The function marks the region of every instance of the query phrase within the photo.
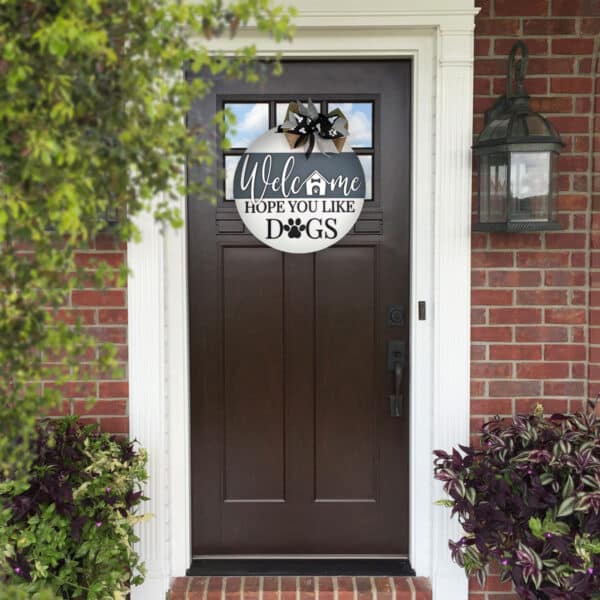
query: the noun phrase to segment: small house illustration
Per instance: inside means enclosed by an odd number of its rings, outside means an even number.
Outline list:
[[[309,196],[325,196],[326,192],[327,180],[318,170],[314,170],[308,177],[306,180],[306,194]]]

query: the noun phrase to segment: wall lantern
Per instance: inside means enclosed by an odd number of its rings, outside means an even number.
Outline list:
[[[506,93],[485,114],[485,126],[473,148],[474,153],[478,158],[478,198],[479,202],[478,221],[474,227],[476,231],[532,231],[561,229],[556,217],[558,201],[558,158],[564,144],[552,124],[540,114],[531,109],[524,83],[528,60],[528,51],[525,44],[519,40],[511,50],[508,62]],[[516,54],[520,49],[520,57],[516,61]]]

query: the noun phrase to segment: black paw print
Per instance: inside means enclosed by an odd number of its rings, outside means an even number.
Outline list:
[[[288,238],[300,238],[302,232],[306,229],[305,225],[301,224],[301,219],[298,218],[294,220],[293,218],[288,219],[288,224],[284,225],[284,229],[288,234]]]

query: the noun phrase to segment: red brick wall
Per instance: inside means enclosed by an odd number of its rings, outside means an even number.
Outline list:
[[[71,381],[62,388],[65,399],[62,406],[51,414],[58,415],[76,414],[84,416],[84,421],[100,423],[103,430],[118,434],[127,434],[128,428],[127,335],[127,290],[123,287],[115,287],[100,291],[92,288],[73,290],[69,305],[62,310],[65,321],[72,321],[75,315],[81,318],[87,330],[95,335],[99,341],[113,343],[116,347],[120,376],[116,379],[112,373],[107,373],[92,381]],[[117,244],[109,235],[100,235],[90,250],[79,252],[76,259],[79,265],[92,271],[94,267],[94,261],[101,261],[112,267],[118,267],[126,263],[126,245]],[[92,407],[87,401],[90,397],[98,399]],[[83,358],[84,364],[93,357],[89,356]],[[50,381],[43,385],[53,385]]]
[[[561,172],[559,218],[564,230],[558,232],[511,234],[473,234],[472,269],[472,430],[491,415],[527,411],[540,401],[548,412],[580,409],[585,398],[595,398],[600,389],[600,124],[593,111],[600,113],[600,96],[593,93],[592,59],[595,35],[600,33],[600,0],[478,0],[481,11],[476,20],[474,102],[474,134],[483,128],[483,113],[504,90],[507,54],[515,40],[522,39],[528,44],[530,56],[526,86],[532,98],[532,105],[554,123],[566,144],[560,163]],[[511,597],[510,587],[500,583],[498,575],[492,575],[484,593],[475,582],[471,587],[471,600],[504,600]]]

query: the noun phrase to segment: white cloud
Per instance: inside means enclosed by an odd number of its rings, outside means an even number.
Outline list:
[[[286,115],[289,104],[290,103],[277,103],[276,106],[276,121],[278,125],[282,124],[285,120],[285,115]]]
[[[236,168],[240,158],[239,156],[225,156],[225,200],[233,199],[233,182]]]
[[[372,142],[371,122],[370,115],[371,114],[370,105],[364,106],[363,103],[342,103],[333,105],[340,109],[348,119],[349,137],[350,144],[354,146],[371,146]]]
[[[233,128],[234,132],[230,134],[230,139],[234,147],[247,147],[257,137],[268,130],[268,104],[257,103],[252,105],[238,104],[230,104],[228,107],[233,111],[236,116],[236,122]],[[248,111],[249,105],[251,107]]]
[[[358,112],[356,113],[352,113],[349,119],[349,140],[351,144],[358,146],[371,146],[371,125],[370,120],[366,117],[364,113]]]

